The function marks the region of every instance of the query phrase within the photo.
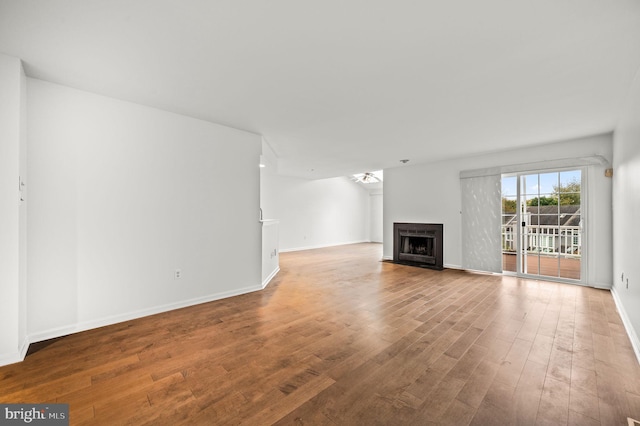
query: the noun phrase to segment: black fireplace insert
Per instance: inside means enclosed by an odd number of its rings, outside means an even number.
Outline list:
[[[430,268],[439,270],[443,270],[443,224],[407,223],[394,223],[394,252],[393,261],[397,263]]]

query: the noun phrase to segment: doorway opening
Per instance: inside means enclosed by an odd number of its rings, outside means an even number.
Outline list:
[[[532,173],[532,172],[502,175],[502,256],[503,272],[526,276],[536,276],[566,280],[582,281],[583,273],[584,236],[583,221],[583,174],[581,169],[572,169],[549,172]]]

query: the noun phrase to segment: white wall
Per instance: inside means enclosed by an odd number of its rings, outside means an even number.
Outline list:
[[[461,213],[460,171],[557,159],[600,155],[611,161],[612,155],[611,135],[600,135],[539,146],[441,162],[385,169],[384,192],[384,258],[393,258],[393,222],[406,222],[444,223],[444,266],[460,268],[462,264],[461,233]],[[611,179],[604,177],[605,166],[591,166],[588,176],[590,191],[588,199],[588,233],[595,243],[595,249],[589,255],[590,263],[595,262],[589,269],[588,284],[606,288],[611,285],[612,258],[611,220]]]
[[[261,201],[265,219],[279,219],[280,251],[290,251],[369,241],[370,217],[368,191],[345,177],[315,180],[309,180],[278,175],[268,167],[262,170],[261,179]]]
[[[25,204],[20,201],[19,176],[26,175],[25,170],[21,168],[25,161],[24,155],[25,145],[24,92],[25,76],[19,59],[0,54],[0,271],[0,365],[19,361],[26,347],[25,296],[26,289],[25,262],[19,255],[25,250],[26,238]]]
[[[639,257],[640,227],[638,223],[640,216],[640,74],[634,82],[625,112],[615,131],[613,147],[614,156],[613,163],[614,172],[613,181],[613,239],[614,243],[613,250],[614,257],[613,268],[613,293],[619,305],[619,309],[636,350],[636,354],[640,361],[640,342],[638,338],[640,334],[640,266]]]
[[[383,242],[383,195],[381,191],[370,191],[370,241],[381,243]]]
[[[29,169],[28,300],[28,331],[33,341],[261,288],[261,228],[258,221],[260,136],[206,122],[33,79],[28,79],[28,165]],[[174,279],[174,269],[182,269],[182,278]]]

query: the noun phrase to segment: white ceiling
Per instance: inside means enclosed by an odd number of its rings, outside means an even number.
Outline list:
[[[267,0],[0,0],[0,52],[22,58],[29,76],[159,108],[262,134],[279,157],[278,168],[284,174],[307,177],[326,177],[399,166],[399,159],[412,159],[409,165],[605,132],[613,130],[632,81],[640,65],[640,0],[325,0],[319,1]]]

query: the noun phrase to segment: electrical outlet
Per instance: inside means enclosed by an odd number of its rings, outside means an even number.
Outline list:
[[[624,282],[624,272],[622,272],[621,277],[621,282]]]
[[[180,269],[175,269],[174,274],[174,279],[180,279],[182,275]]]
[[[626,280],[626,289],[630,288],[629,287],[628,277]]]

